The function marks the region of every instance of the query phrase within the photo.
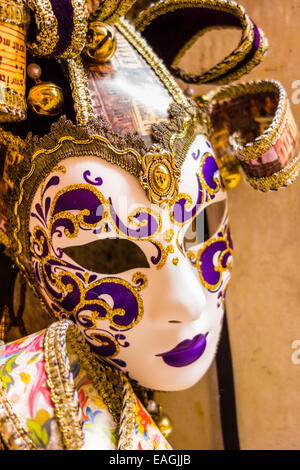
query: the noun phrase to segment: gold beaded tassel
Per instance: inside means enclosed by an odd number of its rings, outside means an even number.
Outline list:
[[[0,0],[0,122],[6,122],[17,121],[26,119],[26,115],[27,107],[25,93],[26,63],[26,32],[29,21],[29,16],[28,11],[22,0]]]

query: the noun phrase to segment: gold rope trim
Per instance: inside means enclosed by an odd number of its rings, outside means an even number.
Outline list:
[[[91,14],[92,21],[94,18],[112,25],[118,21],[120,17],[125,15],[131,7],[137,0],[106,0],[100,4],[102,5]]]
[[[251,49],[253,44],[254,36],[254,30],[253,23],[243,7],[233,1],[213,0],[165,0],[152,5],[140,14],[135,22],[136,29],[141,32],[155,19],[159,16],[178,9],[183,8],[195,7],[204,8],[204,7],[231,13],[240,20],[242,32],[242,36],[236,49],[215,66],[200,75],[189,74],[178,68],[173,69],[174,73],[187,82],[200,83],[214,82],[222,84],[233,80],[232,76],[239,77],[251,69],[261,61],[263,54],[267,51],[268,43],[264,37],[263,33],[260,29],[260,46],[254,57],[250,62],[240,69],[232,74],[230,74],[230,70],[240,63]],[[218,77],[227,73],[228,71],[229,75],[222,79],[218,80]],[[185,45],[183,50],[179,51],[180,56],[187,50]]]
[[[0,22],[14,24],[18,26],[22,26],[26,27],[28,25],[30,18],[28,10],[24,5],[23,0],[0,0]]]
[[[51,325],[46,332],[44,344],[45,370],[47,374],[47,383],[51,392],[51,399],[54,403],[55,413],[66,448],[75,450],[81,448],[84,443],[84,435],[82,429],[82,420],[79,414],[79,404],[72,375],[66,347],[66,343],[69,343],[74,352],[78,356],[81,366],[86,372],[98,394],[103,400],[114,420],[120,427],[118,448],[122,450],[132,450],[133,439],[135,432],[135,396],[129,381],[119,369],[113,368],[108,364],[101,362],[94,357],[77,327],[69,320],[62,320]],[[114,383],[117,378],[117,383],[123,390],[123,396],[116,391]]]
[[[252,95],[269,92],[278,94],[279,99],[278,106],[271,125],[259,136],[252,142],[241,145],[234,141],[231,143],[240,161],[247,161],[252,160],[257,156],[264,154],[268,150],[275,144],[279,137],[285,124],[289,109],[289,105],[286,92],[280,82],[273,80],[262,80],[260,81],[252,81],[245,83],[244,82],[237,85],[232,85],[226,86],[208,93],[204,98],[209,104],[210,111],[217,104],[224,100],[237,98],[241,96]]]
[[[6,88],[2,81],[0,84],[0,122],[10,122],[18,120],[22,120],[26,119],[27,106],[27,102],[25,96]]]
[[[259,190],[265,192],[269,190],[277,190],[285,187],[290,184],[295,180],[299,173],[300,169],[300,152],[288,166],[270,176],[257,178],[253,177],[247,177],[247,180],[254,189]]]
[[[91,98],[88,87],[88,82],[87,78],[82,61],[80,56],[70,59],[66,61],[69,77],[71,90],[74,103],[74,107],[76,114],[76,118],[77,124],[83,126],[87,124],[91,119],[94,115],[93,107]]]
[[[74,13],[73,22],[73,30],[71,39],[71,43],[64,53],[59,58],[66,58],[76,56],[81,52],[85,45],[86,36],[87,32],[88,24],[88,12],[87,7],[85,2],[81,0],[72,0],[72,4]]]
[[[177,103],[182,105],[187,108],[191,108],[191,103],[180,88],[163,63],[153,51],[143,38],[133,27],[128,21],[123,18],[121,18],[115,26],[142,56],[151,67],[162,82],[166,87],[170,94]]]
[[[25,151],[25,141],[20,137],[16,135],[15,135],[9,131],[5,131],[4,129],[0,127],[0,143],[15,150],[19,151],[21,153]]]
[[[27,43],[27,47],[31,50],[34,55],[38,55],[42,56],[46,55],[50,55],[55,49],[59,39],[58,30],[58,24],[57,19],[52,9],[52,6],[50,0],[27,0],[27,4],[30,9],[34,12],[38,31],[37,37],[37,41],[31,43]]]

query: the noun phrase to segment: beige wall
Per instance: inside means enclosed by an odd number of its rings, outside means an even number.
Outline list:
[[[300,177],[295,184],[277,193],[264,194],[255,191],[244,182],[229,194],[229,204],[232,234],[235,247],[235,262],[232,281],[228,295],[227,306],[230,335],[233,358],[240,440],[242,449],[296,449],[300,447],[300,365],[294,365],[291,360],[292,349],[291,344],[296,339],[300,339],[300,291],[299,286],[300,236]],[[265,31],[270,43],[269,52],[264,62],[244,79],[273,78],[280,80],[286,88],[290,99],[293,93],[292,82],[300,79],[299,29],[300,21],[300,0],[245,0],[241,2],[255,22]],[[213,368],[206,378],[191,390],[176,395],[166,394],[162,398],[176,425],[170,441],[178,449],[205,449],[216,448],[220,443],[220,429],[218,423],[216,408],[217,401]],[[193,61],[204,64],[206,60],[213,64],[215,53],[218,57],[224,46],[226,53],[230,48],[231,38],[207,39],[209,57],[205,56],[201,41],[197,44]],[[300,128],[300,105],[291,105]]]

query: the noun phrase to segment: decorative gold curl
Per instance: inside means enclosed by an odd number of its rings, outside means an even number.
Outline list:
[[[223,236],[219,236],[211,239],[204,243],[196,254],[193,250],[188,250],[187,255],[191,262],[197,269],[201,282],[204,287],[209,290],[214,290],[218,288],[221,284],[222,278],[221,274],[226,271],[232,269],[232,264],[228,258],[225,268],[222,265],[222,261],[224,257],[229,252],[232,258],[233,254],[233,250],[230,248],[228,239],[226,235],[226,227],[221,229]],[[204,278],[201,269],[201,257],[206,248],[211,245],[219,241],[226,242],[227,249],[222,252],[218,259],[218,265],[213,267],[215,271],[219,272],[220,276],[219,281],[215,285],[209,284]]]

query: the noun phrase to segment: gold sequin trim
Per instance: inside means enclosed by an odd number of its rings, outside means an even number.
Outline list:
[[[135,406],[136,400],[135,395],[131,386],[128,380],[125,381],[123,375],[123,406],[121,418],[119,435],[118,450],[132,450],[135,431]]]
[[[71,39],[71,43],[64,53],[59,58],[66,58],[79,55],[83,48],[84,48],[88,25],[88,11],[86,6],[86,2],[81,0],[72,0],[72,4],[74,13],[73,20],[73,30]]]
[[[300,152],[288,166],[270,176],[257,178],[247,176],[247,180],[253,188],[264,192],[270,190],[277,190],[290,184],[295,180],[299,173],[300,169]]]
[[[28,9],[24,7],[24,2],[21,0],[0,0],[0,22],[14,24],[18,26],[22,26],[26,27],[30,21],[30,17],[28,11]]]
[[[176,75],[187,82],[200,83],[212,82],[221,84],[229,82],[238,78],[249,71],[256,65],[261,62],[263,56],[267,49],[268,44],[261,30],[259,30],[260,36],[260,45],[252,60],[235,72],[230,73],[230,70],[234,68],[243,60],[252,47],[254,38],[254,27],[252,22],[244,8],[233,1],[213,0],[165,0],[152,5],[139,15],[135,22],[135,26],[137,30],[142,32],[149,24],[159,16],[181,8],[187,8],[191,7],[206,8],[228,12],[237,17],[241,23],[242,35],[239,44],[236,49],[219,63],[207,71],[200,75],[187,73],[179,68],[173,67],[172,70]],[[179,55],[175,59],[175,61],[184,54],[187,49],[202,32],[202,31],[185,45],[183,49],[179,51]],[[229,74],[222,79],[217,77],[221,77],[225,74]]]
[[[135,48],[152,68],[165,86],[175,101],[187,108],[192,107],[190,102],[168,71],[163,63],[152,50],[145,40],[143,38],[133,27],[128,21],[122,18],[115,25],[117,28],[124,36]]]
[[[44,339],[44,351],[45,369],[47,376],[47,384],[50,390],[51,400],[54,406],[55,414],[65,449],[70,450],[76,450],[81,448],[84,443],[84,436],[79,411],[79,402],[70,368],[70,365],[66,350],[65,338],[68,327],[72,327],[66,322],[52,324],[47,330]]]
[[[95,18],[100,21],[105,22],[112,25],[122,16],[126,14],[127,12],[136,1],[137,0],[107,0],[100,2],[100,7],[91,14],[92,19]]]
[[[74,104],[74,108],[76,113],[76,120],[78,125],[86,125],[90,120],[94,113],[93,108],[91,97],[88,88],[88,83],[85,71],[80,57],[76,57],[78,58],[68,59],[66,62],[68,69],[69,78],[71,87]]]
[[[27,43],[27,47],[32,51],[32,54],[41,56],[46,55],[50,55],[54,51],[59,39],[58,30],[58,26],[57,19],[52,9],[52,6],[50,0],[27,0],[27,4],[30,9],[35,13],[35,18],[37,26],[38,31],[37,38],[37,42]]]
[[[249,142],[244,145],[240,145],[235,141],[232,142],[232,146],[236,152],[239,160],[243,161],[252,160],[260,156],[272,147],[278,139],[284,127],[289,110],[289,105],[286,92],[279,81],[272,80],[264,80],[260,81],[252,81],[245,83],[241,83],[237,85],[226,86],[208,93],[205,97],[209,103],[211,109],[218,103],[227,99],[232,99],[247,95],[253,95],[259,93],[276,93],[279,98],[278,106],[275,115],[271,124],[264,132],[264,133],[256,138],[253,142]]]

